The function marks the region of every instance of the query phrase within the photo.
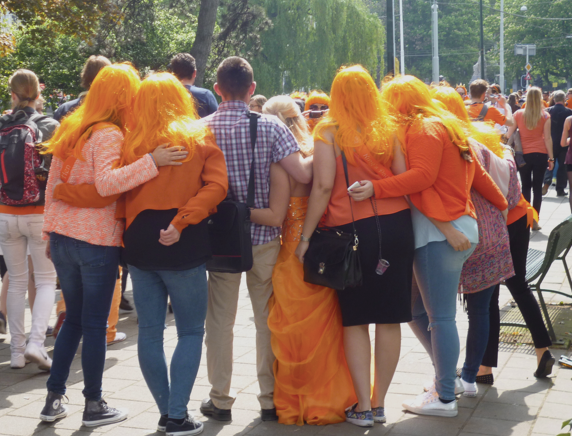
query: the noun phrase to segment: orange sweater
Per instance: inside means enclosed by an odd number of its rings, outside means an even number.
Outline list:
[[[189,225],[197,224],[212,213],[216,207],[226,196],[228,185],[226,166],[223,153],[216,144],[212,136],[205,143],[196,147],[194,157],[189,161],[180,166],[167,166],[159,168],[159,175],[149,183],[144,184],[124,194],[118,203],[116,218],[126,218],[126,229],[130,225],[139,213],[145,210],[165,210],[178,208],[178,213],[171,223],[180,232]],[[56,187],[54,197],[74,205],[92,204],[91,208],[105,203],[105,199],[100,197],[91,185],[77,185],[61,184]]]
[[[475,210],[469,196],[470,188],[473,187],[490,202],[500,210],[504,210],[509,206],[501,191],[481,165],[472,151],[473,163],[466,162],[460,154],[459,148],[452,143],[443,125],[437,120],[425,120],[410,127],[406,134],[406,144],[408,171],[390,178],[372,181],[376,198],[400,197],[408,194],[412,202],[425,216],[445,222],[453,221],[465,214],[476,218]]]

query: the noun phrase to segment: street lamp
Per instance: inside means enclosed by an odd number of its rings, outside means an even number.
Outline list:
[[[526,12],[527,10],[527,6],[525,6],[523,5],[520,10],[523,12]]]

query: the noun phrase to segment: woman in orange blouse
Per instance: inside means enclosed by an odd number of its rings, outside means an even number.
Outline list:
[[[457,292],[463,264],[473,252],[478,240],[478,231],[474,207],[470,199],[471,186],[503,212],[507,207],[506,199],[473,154],[465,134],[455,117],[434,102],[426,85],[413,76],[400,76],[383,86],[382,97],[390,111],[401,123],[396,135],[405,147],[407,158],[407,171],[393,177],[371,181],[365,180],[351,194],[355,200],[360,201],[371,198],[389,198],[409,195],[412,206],[413,225],[415,234],[415,254],[414,271],[420,294],[414,296],[412,328],[432,359],[435,369],[435,385],[426,393],[404,403],[403,407],[414,413],[448,417],[457,416],[455,393],[457,387],[456,366],[459,357],[460,345],[455,321]]]

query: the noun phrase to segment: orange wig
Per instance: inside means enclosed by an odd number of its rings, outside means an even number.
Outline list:
[[[310,110],[310,106],[314,104],[330,105],[330,98],[326,93],[319,91],[312,91],[305,101],[305,111]]]
[[[208,127],[198,121],[197,111],[192,97],[178,79],[170,73],[157,73],[149,76],[142,81],[140,89],[135,98],[133,106],[133,115],[137,122],[136,126],[126,134],[123,156],[121,160],[121,165],[128,165],[146,154],[154,151],[157,146],[165,143],[186,148],[190,153],[183,161],[191,160],[197,143],[202,143],[207,135],[211,134]]]
[[[337,74],[332,84],[329,111],[316,126],[314,133],[314,138],[328,143],[323,134],[330,128],[336,128],[335,142],[345,152],[364,145],[380,162],[387,166],[391,166],[393,147],[392,139],[395,126],[381,101],[378,89],[372,78],[365,68],[360,65],[356,65],[348,67],[342,67]],[[346,153],[349,161],[352,161],[353,153]]]
[[[49,153],[63,161],[73,154],[77,159],[82,159],[82,146],[76,147],[76,144],[84,144],[79,142],[80,137],[92,126],[97,123],[106,122],[114,124],[124,132],[131,119],[131,107],[141,82],[137,71],[128,63],[114,64],[103,68],[96,77],[82,105],[70,115],[63,119],[61,125],[50,140],[44,143],[44,152]]]
[[[408,75],[400,75],[385,83],[381,93],[382,99],[388,106],[389,112],[397,118],[399,126],[397,133],[398,138],[402,144],[405,144],[405,133],[410,126],[424,119],[435,119],[442,123],[445,128],[452,143],[456,145],[466,159],[469,148],[467,134],[456,117],[433,100],[427,86],[416,77]]]
[[[503,158],[504,154],[501,144],[501,136],[495,128],[484,122],[472,122],[469,117],[463,100],[459,94],[454,89],[446,87],[436,87],[431,90],[432,97],[437,100],[443,103],[449,111],[457,117],[463,124],[468,131],[470,136],[487,147],[496,155]]]
[[[303,100],[305,101],[308,97],[308,96],[305,92],[301,91],[295,91],[289,95],[293,99],[298,99]]]

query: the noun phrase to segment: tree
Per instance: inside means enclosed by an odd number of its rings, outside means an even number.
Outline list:
[[[217,12],[219,4],[219,0],[201,0],[201,5],[198,20],[198,25],[196,37],[194,41],[191,53],[195,58],[197,66],[196,86],[202,86],[205,70],[211,49],[216,20]]]

